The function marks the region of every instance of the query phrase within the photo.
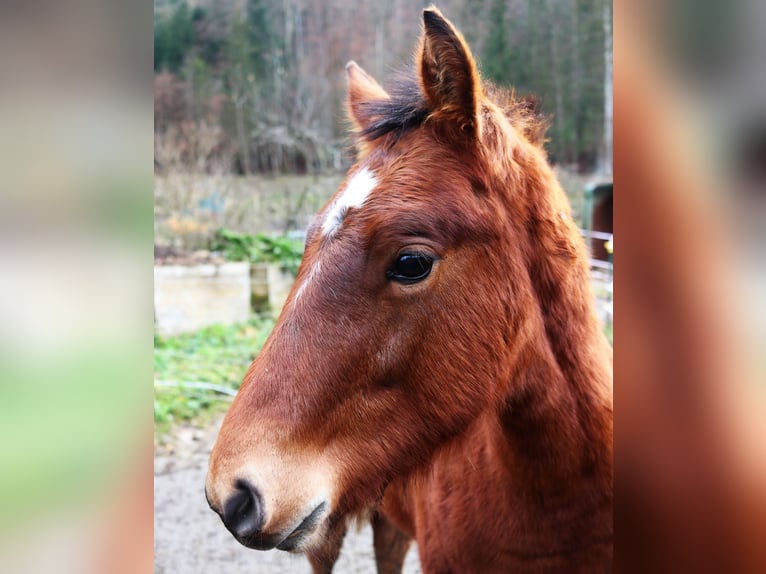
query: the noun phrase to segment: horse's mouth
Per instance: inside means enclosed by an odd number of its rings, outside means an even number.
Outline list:
[[[317,526],[323,518],[328,503],[322,502],[306,517],[302,521],[295,529],[276,546],[277,549],[287,551],[296,551],[306,539],[313,533]]]
[[[257,550],[270,550],[275,548],[290,552],[300,551],[305,550],[305,542],[315,531],[320,522],[324,519],[327,506],[327,502],[322,502],[307,516],[285,537],[281,534],[267,535],[261,532],[247,537],[234,536],[240,543],[249,548]]]

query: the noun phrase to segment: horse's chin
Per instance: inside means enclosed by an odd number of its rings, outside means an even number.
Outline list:
[[[320,525],[314,531],[307,533],[303,533],[297,536],[292,535],[287,538],[283,542],[276,546],[276,549],[296,554],[309,552],[318,549],[323,545],[325,538],[325,534],[326,528]]]

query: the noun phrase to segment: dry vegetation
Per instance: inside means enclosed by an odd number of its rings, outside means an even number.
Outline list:
[[[222,227],[250,234],[260,233],[283,235],[302,232],[315,214],[336,190],[342,179],[343,175],[299,176],[295,175],[242,177],[229,175],[209,175],[176,173],[155,178],[155,235],[157,243],[194,250],[205,248],[215,231]]]

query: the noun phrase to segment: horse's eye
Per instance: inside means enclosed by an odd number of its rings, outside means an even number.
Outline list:
[[[410,284],[423,280],[428,276],[432,268],[434,259],[431,255],[421,254],[404,253],[398,257],[392,266],[386,273],[387,278],[401,283]]]

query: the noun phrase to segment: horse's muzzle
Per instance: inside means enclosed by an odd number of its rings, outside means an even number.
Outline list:
[[[243,480],[238,480],[232,495],[224,501],[221,510],[212,504],[206,490],[206,496],[210,508],[220,516],[225,526],[240,543],[249,548],[259,550],[269,550],[275,548],[286,551],[295,551],[304,546],[304,542],[314,533],[318,526],[326,516],[327,502],[320,503],[292,529],[280,532],[269,534],[263,531],[266,513],[264,507],[263,499],[259,491],[247,482]]]

